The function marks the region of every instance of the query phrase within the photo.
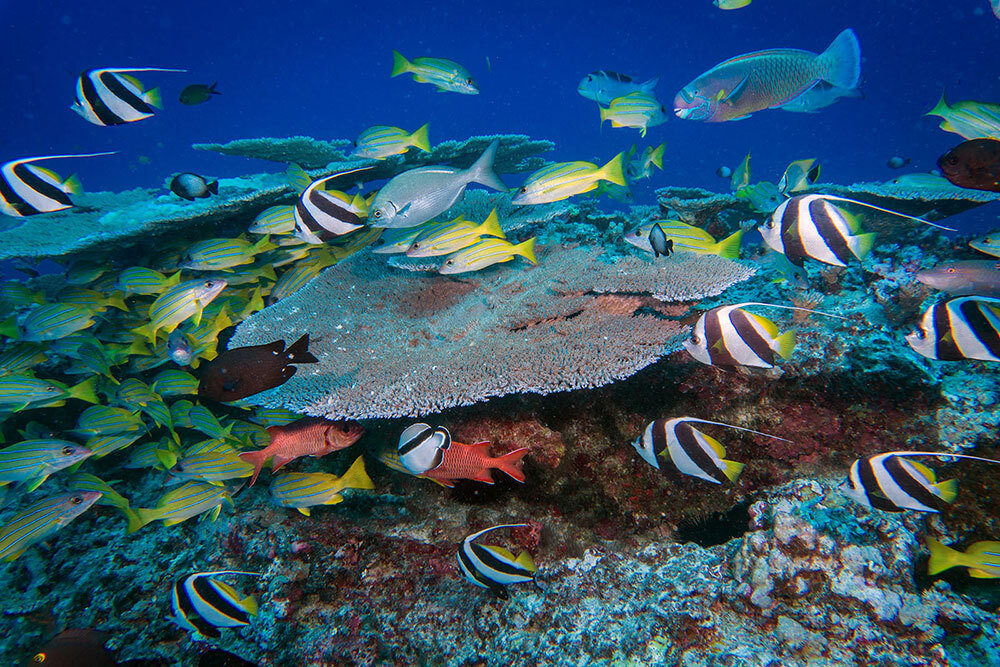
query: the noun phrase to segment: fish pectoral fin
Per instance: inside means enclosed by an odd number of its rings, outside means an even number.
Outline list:
[[[310,516],[311,514],[310,508],[306,507],[300,507],[296,509],[302,514],[306,516]]]
[[[36,478],[27,483],[26,490],[27,492],[31,492],[38,488],[48,477],[48,475],[43,475]]]
[[[406,214],[409,209],[411,208],[412,204],[412,202],[408,202],[408,203],[398,210],[396,213],[397,216]]]
[[[745,115],[736,117],[728,119],[728,121],[737,121],[749,119],[751,116],[751,114],[747,114]]]
[[[732,106],[745,91],[749,79],[749,75],[747,75],[730,91],[727,94],[725,90],[720,90],[719,97],[719,103]]]

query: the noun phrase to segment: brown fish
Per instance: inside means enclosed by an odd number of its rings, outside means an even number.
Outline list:
[[[355,443],[365,432],[364,428],[357,422],[347,420],[331,421],[318,417],[307,417],[283,426],[272,426],[267,429],[272,441],[265,449],[240,454],[240,459],[255,466],[250,486],[254,484],[265,462],[273,456],[272,472],[276,471],[294,459],[305,456],[318,457],[346,448]]]
[[[285,350],[285,340],[279,340],[268,344],[235,348],[225,351],[206,365],[202,373],[198,392],[202,396],[223,402],[235,401],[281,385],[290,379],[297,371],[294,363],[315,363],[319,360],[308,351],[309,334],[305,334]]]
[[[109,634],[89,629],[70,629],[62,632],[42,647],[26,664],[31,665],[43,665],[47,667],[76,667],[83,665],[90,667],[115,667],[119,664],[115,659],[104,647],[104,642],[110,638]]]
[[[915,276],[917,280],[934,288],[955,295],[973,295],[1000,298],[1000,260],[993,260],[966,260],[940,264],[932,268],[919,271]]]
[[[1000,141],[992,139],[974,139],[962,143],[940,157],[937,163],[943,174],[952,184],[964,188],[1000,192]]]

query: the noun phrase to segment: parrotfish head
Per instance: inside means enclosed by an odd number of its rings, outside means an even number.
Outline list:
[[[690,85],[681,90],[676,96],[674,102],[674,114],[681,119],[698,120],[706,120],[712,116],[715,110],[712,102],[713,98],[704,94]]]

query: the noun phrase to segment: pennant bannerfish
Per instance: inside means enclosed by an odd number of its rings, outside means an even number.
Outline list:
[[[369,166],[343,172],[339,172],[312,182],[303,190],[294,208],[295,234],[306,243],[321,244],[365,226],[368,213],[368,202],[361,194],[349,195],[341,191],[326,189],[329,184],[350,174],[367,170]]]
[[[177,580],[172,588],[172,603],[173,615],[170,619],[183,628],[210,638],[217,638],[221,636],[219,629],[248,625],[251,617],[256,616],[258,611],[257,603],[252,596],[244,596],[229,585],[217,580],[218,577],[229,575],[252,576],[259,577],[258,573],[238,571],[197,572]]]
[[[967,296],[950,299],[930,306],[923,314],[917,330],[905,336],[908,344],[918,353],[927,358],[948,361],[956,361],[972,359],[984,361],[1000,361],[1000,299],[987,297],[972,297]]]
[[[756,111],[780,107],[791,102],[811,89],[821,80],[841,88],[852,89],[856,87],[861,73],[861,56],[859,43],[853,30],[847,28],[837,36],[827,50],[820,54],[798,49],[774,49],[754,52],[734,57],[715,66],[684,87],[674,99],[675,114],[683,119],[719,122],[744,119]]]
[[[76,89],[76,102],[70,107],[89,122],[101,126],[119,125],[149,118],[154,114],[152,107],[163,108],[159,88],[145,90],[142,84],[130,73],[141,72],[186,72],[186,70],[161,68],[104,68],[91,70],[81,74],[78,79]]]
[[[609,70],[593,71],[584,77],[578,85],[578,93],[585,98],[592,100],[600,104],[607,105],[614,99],[638,91],[652,94],[659,80],[659,76],[642,83],[637,82],[627,75]]]
[[[63,179],[51,170],[32,164],[43,160],[111,155],[116,152],[100,152],[102,153],[52,155],[23,158],[5,163],[0,168],[0,212],[13,217],[22,217],[67,209],[74,206],[68,195],[80,194],[83,190],[76,175]]]
[[[431,57],[419,57],[409,61],[398,52],[393,50],[393,63],[390,78],[407,73],[412,73],[414,82],[427,83],[436,86],[439,92],[453,92],[470,95],[477,95],[480,91],[468,70],[461,65],[448,59]]]
[[[536,581],[537,568],[526,550],[516,557],[509,550],[496,546],[479,544],[474,541],[488,532],[503,528],[527,527],[527,524],[505,524],[484,529],[468,536],[462,541],[457,556],[459,567],[465,578],[474,585],[489,589],[499,598],[508,599],[509,595],[506,587],[512,584]]]

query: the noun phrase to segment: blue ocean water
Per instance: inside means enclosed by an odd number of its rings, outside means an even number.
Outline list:
[[[289,6],[265,2],[232,6],[215,3],[102,3],[100,8],[56,0],[41,10],[29,3],[4,2],[0,10],[5,36],[0,48],[6,68],[4,103],[0,109],[0,152],[9,157],[63,152],[117,150],[121,155],[81,169],[84,186],[93,190],[159,186],[167,176],[182,170],[227,177],[265,166],[189,150],[190,143],[300,134],[322,139],[353,138],[370,125],[396,125],[412,129],[429,121],[432,143],[478,134],[521,133],[556,142],[552,160],[605,160],[639,140],[636,130],[600,126],[596,105],[576,94],[576,83],[591,70],[610,69],[644,80],[659,75],[658,97],[669,108],[676,92],[697,75],[731,56],[766,48],[789,47],[821,52],[842,29],[853,27],[861,43],[863,100],[846,100],[817,114],[761,113],[746,121],[711,125],[672,118],[646,135],[650,146],[666,141],[665,171],[648,184],[644,203],[652,203],[652,189],[667,184],[726,189],[713,174],[720,165],[734,166],[751,150],[757,174],[776,179],[789,161],[803,157],[819,157],[830,181],[886,180],[896,174],[885,165],[890,156],[910,158],[912,171],[929,170],[958,137],[936,130],[938,119],[923,116],[946,90],[950,100],[1000,98],[1000,78],[992,65],[1000,39],[1000,25],[985,0],[945,3],[898,0],[817,3],[788,0],[759,0],[737,11],[721,11],[708,2],[534,3],[410,3],[310,2]],[[114,66],[185,68],[188,74],[147,73],[140,80],[162,88],[167,109],[153,119],[109,129],[90,125],[70,111],[76,77],[82,70]],[[480,96],[442,94],[405,76],[389,79],[393,48],[408,57],[439,56],[464,64],[480,85]],[[195,108],[179,105],[176,97],[186,84],[216,82],[222,94]]]

